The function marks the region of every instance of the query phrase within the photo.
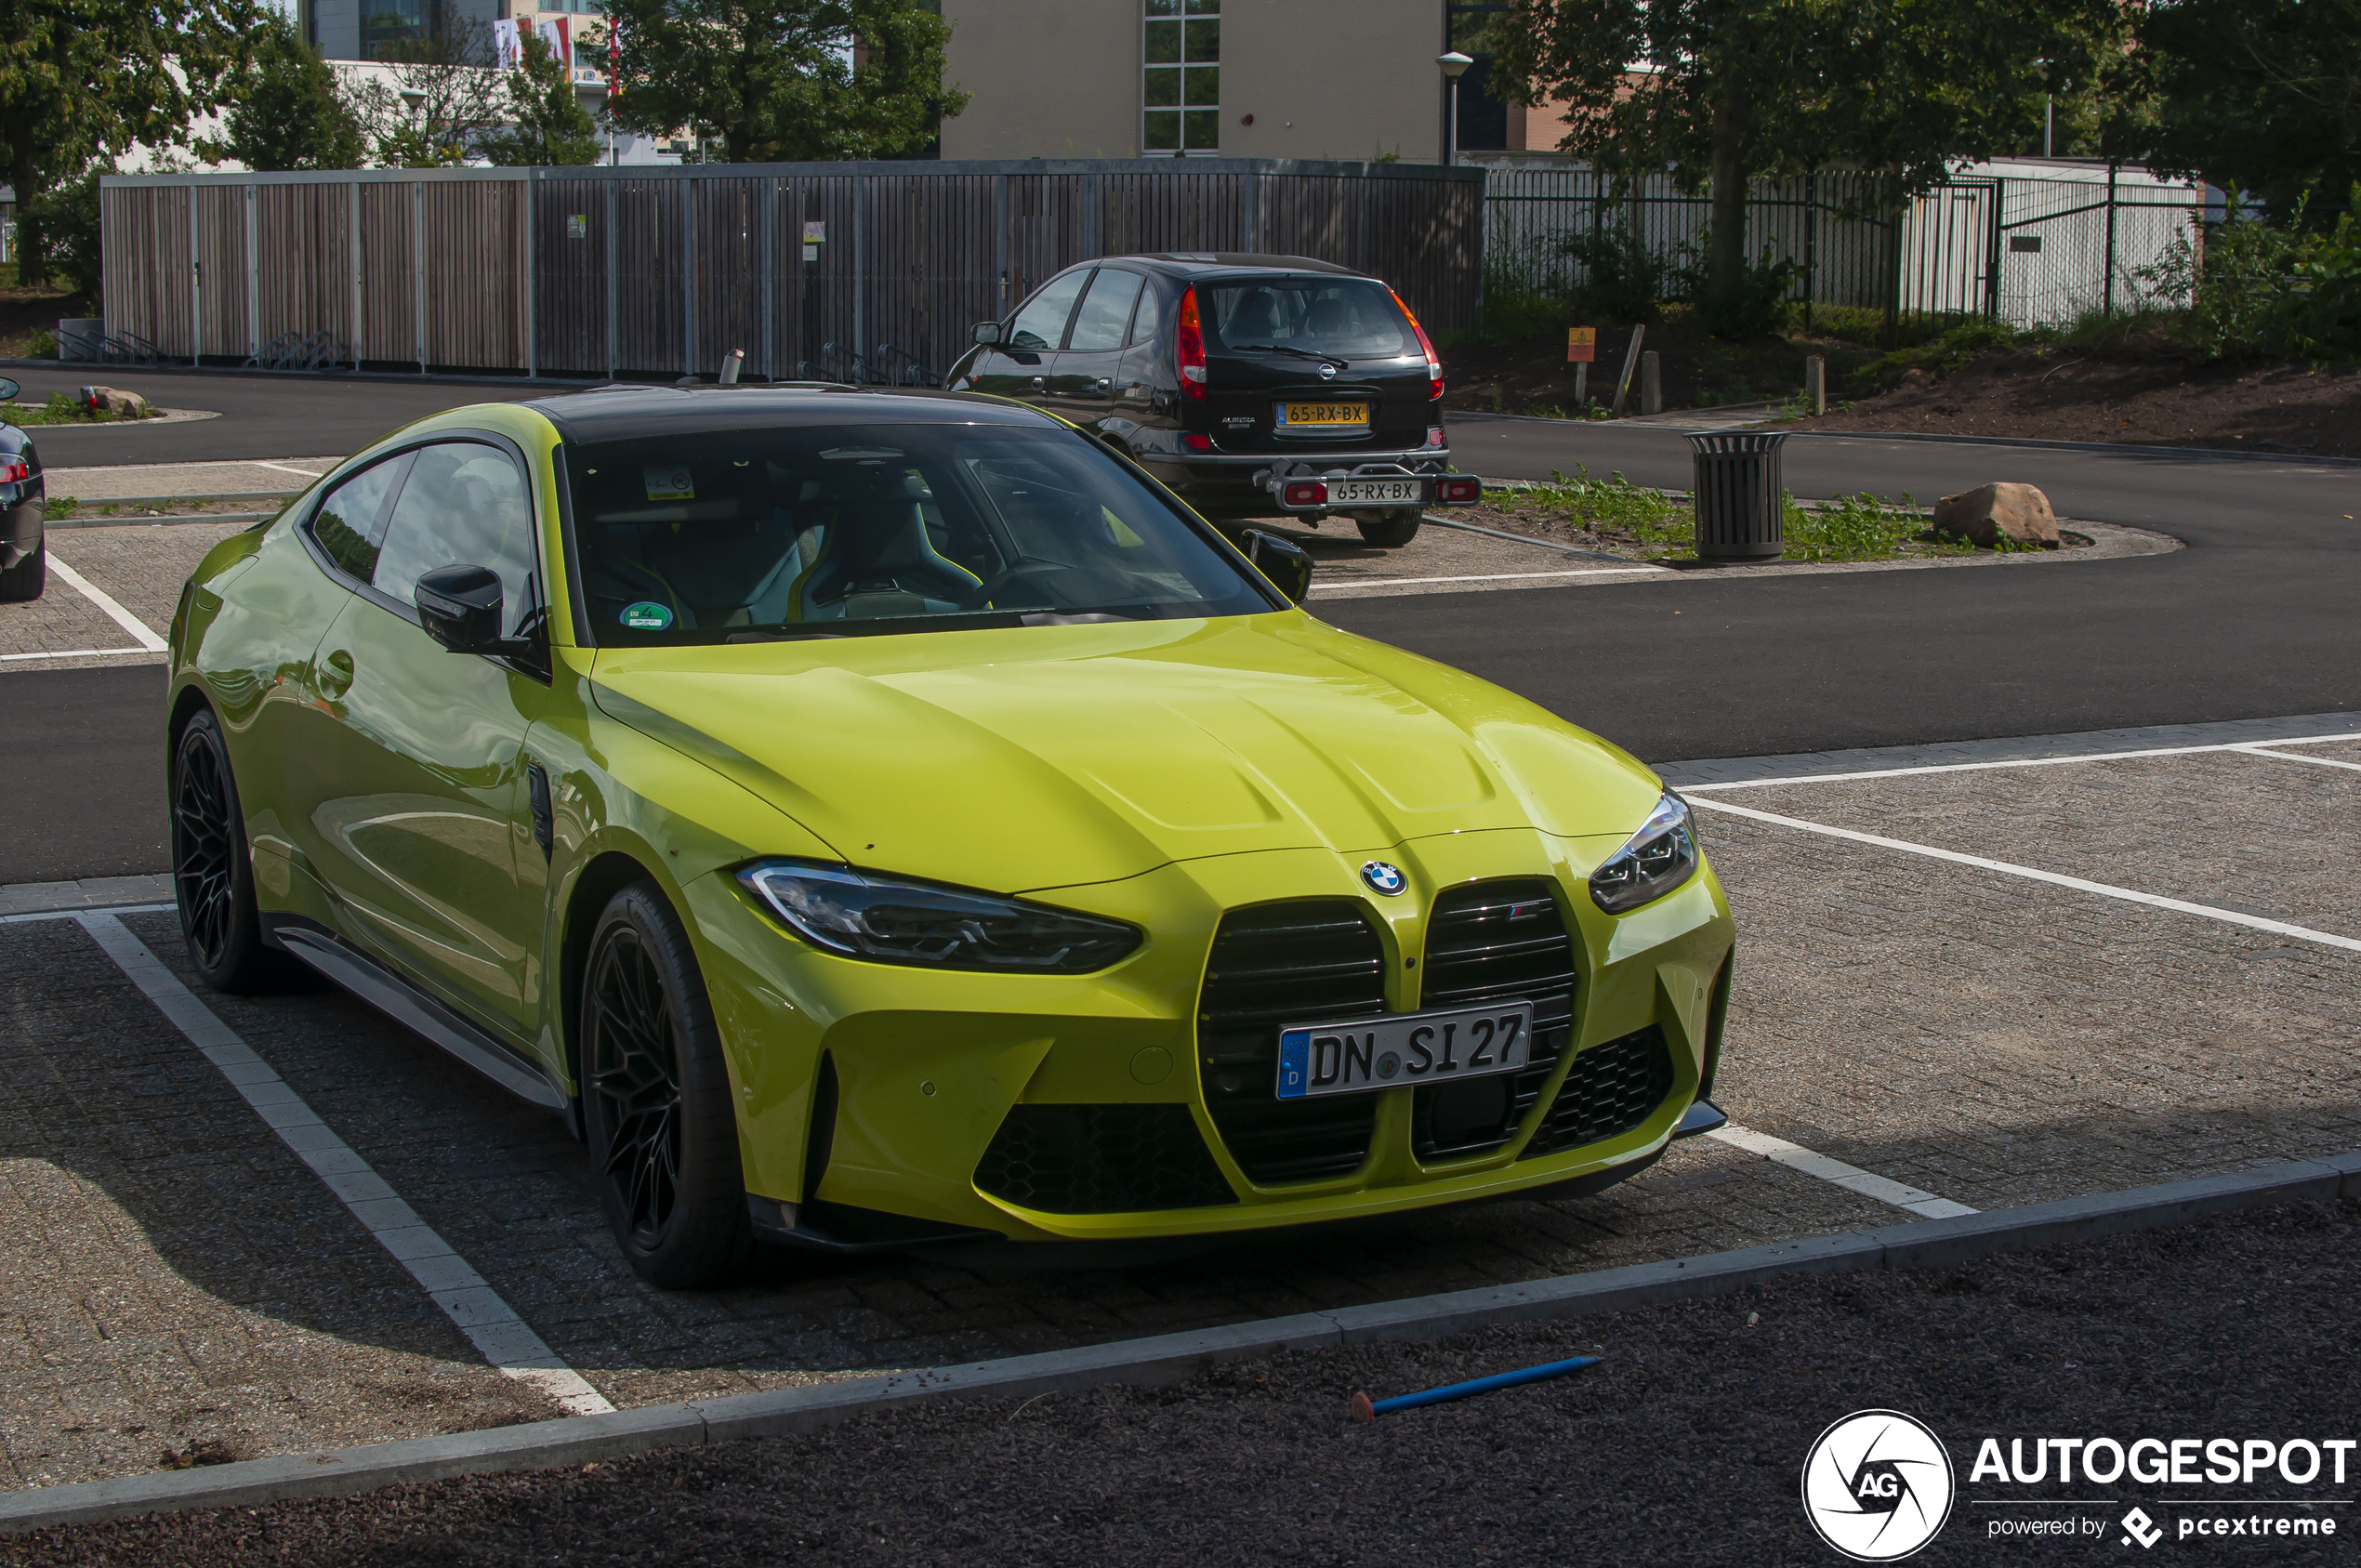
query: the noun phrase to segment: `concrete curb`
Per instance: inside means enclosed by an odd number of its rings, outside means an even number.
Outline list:
[[[239,511],[217,513],[174,513],[106,516],[77,516],[60,520],[45,520],[45,531],[53,533],[60,530],[207,523],[249,523],[275,517],[278,512]]]
[[[1179,1382],[1218,1364],[1291,1350],[1393,1340],[1431,1339],[1498,1324],[1627,1311],[1725,1293],[1799,1273],[1949,1267],[1998,1253],[2091,1240],[2259,1206],[2361,1195],[2361,1152],[2116,1192],[1790,1242],[1730,1252],[1031,1355],[419,1440],[376,1444],[179,1471],[0,1494],[0,1533],[16,1533],[190,1509],[247,1507],[480,1473],[572,1466],[662,1448],[811,1432],[873,1409],[959,1397],[1016,1398],[1115,1384],[1152,1386]]]

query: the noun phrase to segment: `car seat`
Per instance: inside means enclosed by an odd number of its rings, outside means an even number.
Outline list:
[[[976,575],[937,552],[928,532],[921,505],[927,488],[917,474],[857,469],[839,502],[838,522],[826,530],[818,559],[789,594],[788,620],[860,619],[947,612],[956,609],[982,582]]]

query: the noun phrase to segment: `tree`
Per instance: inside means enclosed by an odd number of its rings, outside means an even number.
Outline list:
[[[353,90],[351,100],[372,144],[375,163],[385,167],[432,167],[463,165],[478,154],[481,145],[508,121],[508,89],[494,63],[490,27],[479,19],[462,15],[449,0],[431,0],[420,36],[388,46],[381,58],[387,75],[364,80]]]
[[[969,96],[941,81],[949,26],[918,0],[610,0],[609,23],[620,29],[622,95],[614,121],[624,127],[653,135],[694,125],[717,137],[727,162],[845,159],[888,156],[922,148],[938,134],[941,119],[963,110]]]
[[[1896,199],[1936,183],[1951,162],[1986,157],[2015,140],[2028,111],[2038,118],[2046,71],[2081,79],[2122,23],[2113,0],[1514,0],[1490,29],[1494,80],[1520,101],[1565,105],[1573,128],[1562,144],[1622,180],[1669,168],[1683,190],[1710,189],[1710,218],[1698,306],[1717,331],[1742,326],[1750,292],[1744,228],[1748,180],[1795,175],[1823,165],[1851,165],[1891,172]]]
[[[140,143],[156,148],[186,144],[192,116],[218,106],[227,98],[230,79],[244,56],[244,37],[255,23],[251,0],[9,0],[0,7],[0,148],[20,205],[18,249],[20,282],[46,282],[47,263],[41,199],[45,191]]]
[[[574,166],[596,163],[602,152],[594,123],[576,97],[565,64],[540,36],[529,33],[521,39],[521,62],[507,74],[513,129],[485,138],[481,149],[493,164],[506,165]]]
[[[2261,196],[2276,211],[2287,214],[2309,190],[2329,204],[2341,204],[2361,178],[2361,0],[2181,0],[2146,7],[2138,30],[2139,48],[2126,59],[2130,72],[2155,97],[2156,125],[2132,149],[2167,173],[2196,176]]]
[[[368,151],[360,118],[340,89],[336,72],[283,13],[269,12],[252,38],[253,59],[234,84],[235,100],[225,118],[226,135],[218,151],[258,171],[358,168]]]

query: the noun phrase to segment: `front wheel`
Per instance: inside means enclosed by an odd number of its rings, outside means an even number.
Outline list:
[[[695,1288],[723,1283],[742,1267],[751,1245],[734,1111],[718,1029],[685,928],[653,884],[642,882],[625,889],[611,899],[595,929],[581,997],[582,1096],[588,1143],[598,1166],[602,1205],[619,1245],[637,1273],[661,1288]]]
[[[171,850],[177,905],[188,952],[199,977],[214,991],[239,995],[273,987],[292,979],[293,962],[263,942],[239,792],[216,716],[201,709],[185,723],[174,750],[171,782]]]
[[[1411,542],[1419,531],[1422,515],[1414,507],[1389,510],[1372,517],[1356,517],[1355,525],[1366,543],[1384,547],[1400,547]]]

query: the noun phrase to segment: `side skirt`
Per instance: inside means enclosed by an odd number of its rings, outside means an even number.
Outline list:
[[[393,971],[308,920],[265,915],[266,927],[285,950],[344,989],[419,1034],[521,1100],[572,1118],[572,1100],[535,1062],[500,1041]]]

